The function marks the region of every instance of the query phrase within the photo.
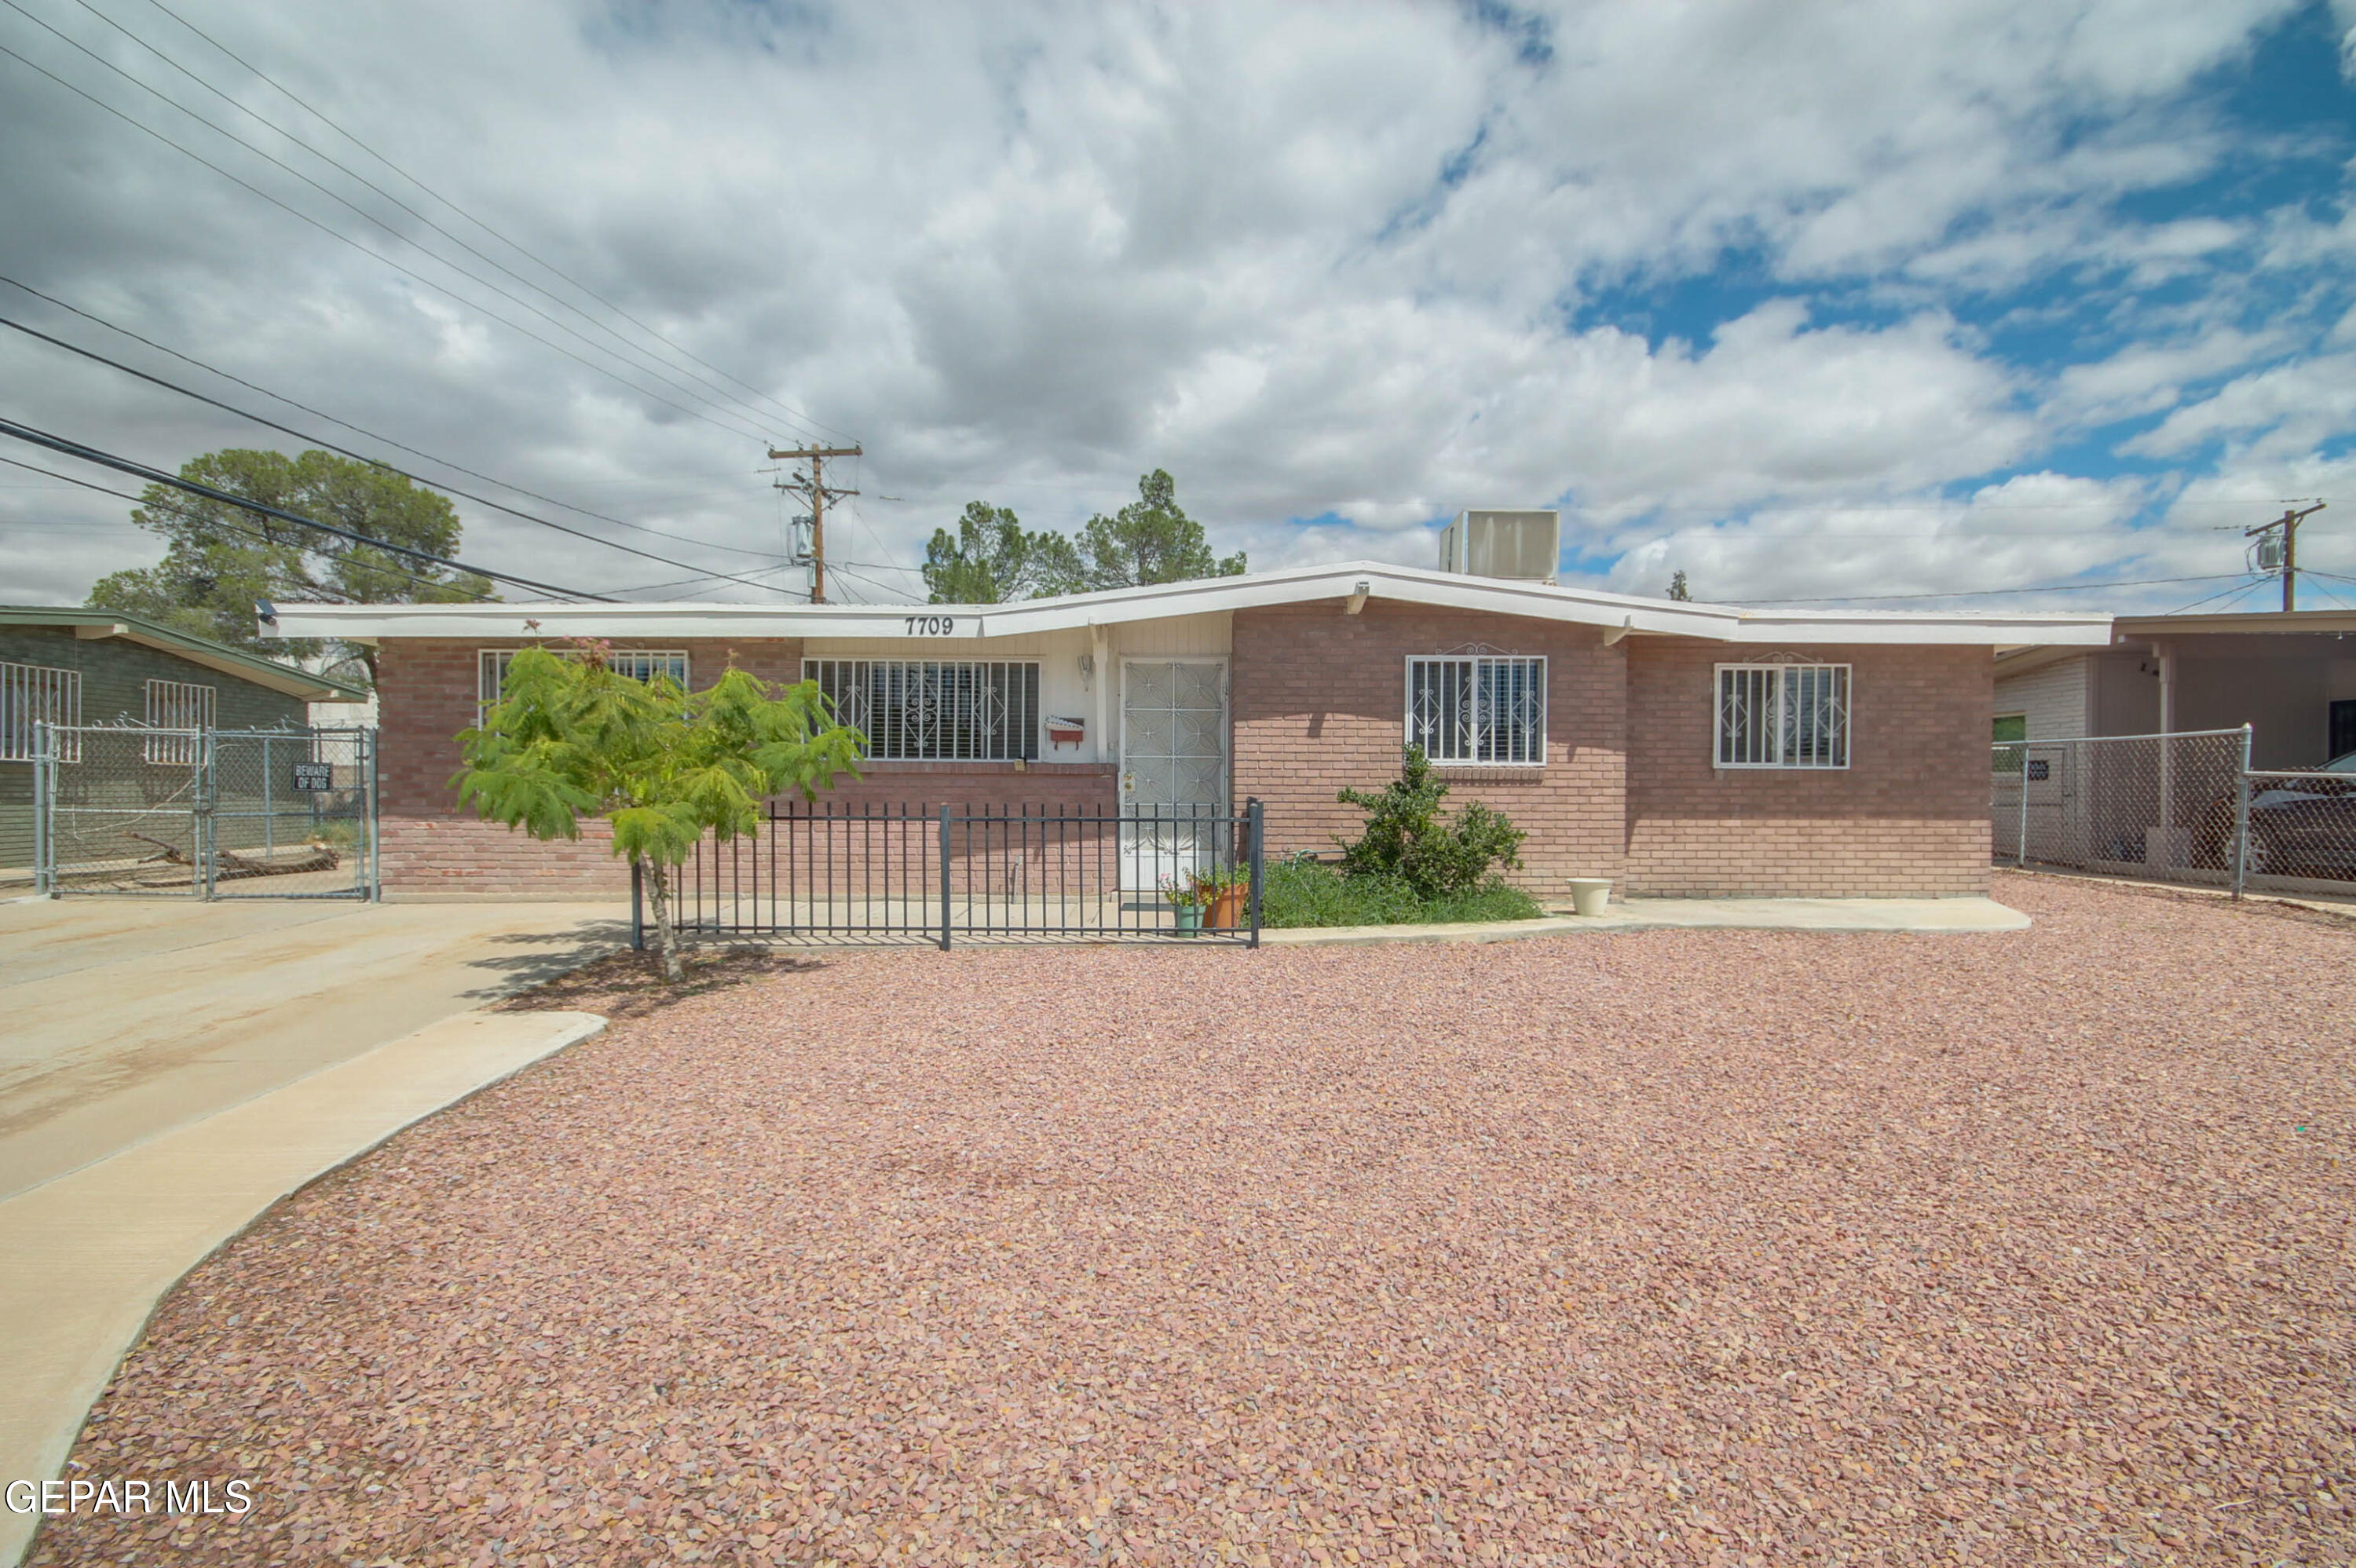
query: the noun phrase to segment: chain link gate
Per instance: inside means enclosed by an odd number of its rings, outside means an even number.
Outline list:
[[[36,734],[36,874],[41,892],[223,898],[371,899],[377,891],[376,732],[365,728],[291,728],[270,731],[166,730],[145,725],[37,725]]]
[[[1993,858],[1997,864],[2071,869],[2097,874],[2272,892],[2347,893],[2356,890],[2356,772],[2256,770],[2250,767],[2251,731],[2237,730],[1997,742],[1992,752],[1991,824]]]

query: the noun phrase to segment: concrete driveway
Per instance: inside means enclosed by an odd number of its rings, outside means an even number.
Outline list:
[[[13,1196],[577,965],[627,940],[626,906],[569,903],[391,904],[89,898],[0,903],[0,1200]]]

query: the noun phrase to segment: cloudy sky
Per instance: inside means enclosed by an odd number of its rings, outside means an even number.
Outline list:
[[[469,557],[570,586],[642,598],[759,598],[793,592],[766,443],[862,442],[858,503],[830,520],[839,597],[914,599],[924,539],[977,497],[1062,528],[1130,498],[1141,470],[1166,466],[1216,543],[1266,567],[1359,556],[1429,564],[1436,525],[1464,506],[1561,506],[1568,579],[1655,593],[1681,568],[1701,598],[1848,597],[1882,606],[2265,607],[2241,530],[2302,497],[2331,502],[2301,532],[2308,605],[2356,599],[2356,0],[2056,0],[1294,5],[666,4],[0,0],[0,316],[663,560],[631,556],[463,502]],[[0,335],[0,416],[167,468],[221,445],[305,444],[11,331]],[[97,575],[159,554],[114,497],[0,466],[0,598],[77,603]],[[0,454],[130,490],[136,483],[2,440]],[[1899,597],[2028,589],[1985,600]]]

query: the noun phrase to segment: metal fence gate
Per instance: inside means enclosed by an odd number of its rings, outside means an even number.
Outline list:
[[[375,731],[363,728],[293,728],[267,731],[174,730],[135,725],[38,725],[35,741],[35,851],[37,885],[43,893],[106,893],[206,899],[247,898],[369,899],[377,891],[377,763]]]
[[[955,941],[1202,940],[1258,945],[1265,816],[1256,799],[1238,814],[1213,808],[1105,811],[1057,806],[970,807],[773,803],[755,834],[723,841],[707,837],[673,876],[674,919],[682,937],[829,942],[923,941],[948,948]],[[634,933],[642,946],[652,932],[645,889],[634,883]]]
[[[1998,742],[1992,747],[1992,858],[2001,865],[2061,868],[2108,875],[2278,892],[2356,893],[2356,773],[2251,769],[2251,731],[2245,728],[2224,731]]]

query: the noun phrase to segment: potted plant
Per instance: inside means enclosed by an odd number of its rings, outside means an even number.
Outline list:
[[[1193,874],[1192,882],[1197,903],[1203,911],[1202,928],[1215,931],[1236,931],[1247,925],[1249,880],[1247,869],[1233,865],[1198,869]]]
[[[1195,935],[1202,928],[1203,908],[1194,877],[1165,874],[1161,879],[1162,893],[1173,908],[1175,929],[1180,935]]]

